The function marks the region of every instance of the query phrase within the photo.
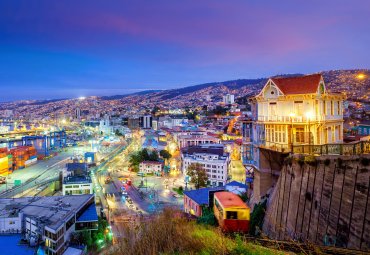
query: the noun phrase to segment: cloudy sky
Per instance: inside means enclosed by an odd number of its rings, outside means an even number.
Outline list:
[[[221,81],[242,78],[258,78],[284,73],[310,73],[324,70],[358,68],[370,68],[370,0],[309,0],[145,0],[42,0],[1,0],[0,5],[0,88],[0,101],[19,99],[38,99],[121,94],[148,89],[161,89],[174,88],[214,81]]]

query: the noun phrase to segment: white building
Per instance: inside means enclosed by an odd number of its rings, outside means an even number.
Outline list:
[[[157,129],[163,127],[167,128],[180,127],[187,126],[189,121],[188,118],[184,117],[174,117],[167,116],[163,117],[159,117],[157,123]]]
[[[105,114],[104,118],[100,121],[99,127],[99,131],[104,134],[106,134],[108,135],[113,133],[113,126],[111,124],[109,115]]]
[[[90,177],[88,176],[68,176],[64,178],[62,187],[62,191],[63,195],[78,195],[89,194],[93,194],[93,185]]]
[[[208,179],[209,180],[208,184],[212,186],[220,186],[225,185],[228,177],[228,171],[230,162],[230,158],[229,154],[224,152],[223,146],[218,144],[203,144],[203,145],[184,148],[181,152],[182,166],[182,171],[185,175],[188,168],[191,164],[200,163],[207,173]]]
[[[144,115],[146,116],[141,116],[140,119],[140,127],[144,129],[151,129],[152,127],[152,116],[150,115]]]
[[[235,99],[234,95],[230,94],[225,94],[227,95],[223,96],[223,103],[227,105],[232,104],[234,104],[235,100]]]
[[[139,171],[143,173],[154,173],[158,175],[160,175],[163,169],[163,163],[155,161],[144,161],[139,164]]]

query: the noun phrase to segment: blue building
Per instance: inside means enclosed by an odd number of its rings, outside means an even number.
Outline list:
[[[370,122],[369,120],[367,121],[362,121],[362,122],[358,124],[358,134],[361,135],[367,136],[370,135]]]

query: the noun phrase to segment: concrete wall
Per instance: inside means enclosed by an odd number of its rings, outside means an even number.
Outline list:
[[[324,245],[330,245],[370,251],[370,200],[369,196],[370,190],[370,166],[364,166],[361,162],[360,157],[348,156],[324,156],[315,158],[319,162],[316,167],[314,164],[309,165],[307,161],[300,164],[296,159],[284,164],[279,178],[269,200],[263,229],[270,237],[282,240],[299,240]],[[330,164],[325,164],[325,159],[330,159]],[[370,158],[369,154],[362,157]]]
[[[259,169],[255,169],[254,174],[253,191],[250,203],[252,208],[256,203],[260,202],[263,197],[271,193],[271,189],[274,188],[279,178],[280,173],[283,166],[284,159],[288,154],[261,148],[260,147],[258,151],[259,157],[258,155],[259,163]]]

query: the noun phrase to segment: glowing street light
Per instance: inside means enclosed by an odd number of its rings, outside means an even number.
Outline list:
[[[293,112],[292,112],[288,115],[292,118],[296,116],[297,115]]]
[[[362,80],[366,78],[366,75],[362,73],[359,73],[356,77],[358,78],[356,79]]]
[[[311,120],[313,116],[313,113],[310,111],[306,113],[306,116],[308,120]]]

